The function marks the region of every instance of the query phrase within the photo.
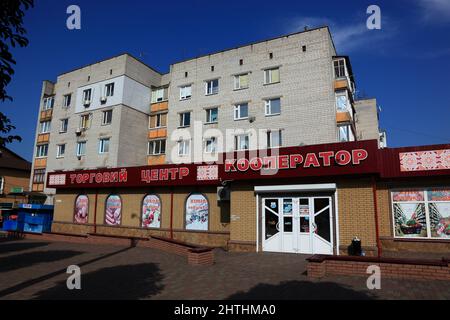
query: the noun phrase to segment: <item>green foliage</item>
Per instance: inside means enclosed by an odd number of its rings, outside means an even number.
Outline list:
[[[24,47],[28,45],[28,41],[25,37],[26,31],[23,26],[24,11],[34,6],[34,0],[1,0],[0,11],[0,101],[8,100],[12,101],[12,97],[7,94],[6,89],[11,80],[14,73],[13,67],[16,63],[9,49],[9,45],[14,48],[15,46]],[[0,146],[4,146],[6,143],[10,143],[15,140],[21,141],[20,136],[10,135],[6,135],[12,130],[16,128],[4,113],[0,111]]]

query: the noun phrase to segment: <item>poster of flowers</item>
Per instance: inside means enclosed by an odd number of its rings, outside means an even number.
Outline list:
[[[195,230],[208,231],[208,223],[209,207],[207,199],[203,195],[199,194],[193,194],[188,197],[186,204],[186,230]]]
[[[450,238],[450,202],[437,202],[429,204],[429,209],[431,229],[431,233],[432,237],[443,238]]]
[[[394,211],[395,231],[395,235],[401,237],[427,237],[427,226],[426,217],[425,204],[421,203],[394,203]]]
[[[120,225],[121,223],[121,200],[119,196],[117,195],[110,195],[107,199],[106,204],[105,217],[105,221],[107,225]]]
[[[142,227],[147,228],[160,228],[161,214],[161,203],[159,197],[155,195],[148,195],[143,199],[142,210]]]
[[[86,224],[88,221],[88,204],[89,206],[88,197],[85,195],[79,195],[76,199],[75,203],[75,207],[74,218],[75,222],[79,224]]]

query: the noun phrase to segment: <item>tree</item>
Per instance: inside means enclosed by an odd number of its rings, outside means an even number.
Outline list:
[[[16,63],[9,49],[9,46],[16,47],[24,47],[28,45],[28,39],[25,37],[26,31],[23,26],[24,11],[34,6],[34,0],[1,0],[0,5],[0,100],[3,102],[7,100],[12,101],[12,97],[7,94],[6,89],[11,80],[14,73],[13,67]],[[13,142],[14,140],[21,141],[21,137],[16,135],[9,135],[9,132],[15,129],[10,120],[4,113],[0,111],[0,146],[2,147],[9,143]]]

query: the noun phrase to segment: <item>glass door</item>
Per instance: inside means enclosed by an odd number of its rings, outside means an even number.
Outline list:
[[[333,254],[332,235],[332,204],[331,197],[314,197],[313,200],[313,210],[311,215],[312,233],[312,253],[317,254]]]
[[[280,252],[282,249],[281,241],[280,222],[280,198],[274,198],[272,199],[262,199],[262,206],[263,204],[262,213],[263,235],[263,251],[269,251]]]

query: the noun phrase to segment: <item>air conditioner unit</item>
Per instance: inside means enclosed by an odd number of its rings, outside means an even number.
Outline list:
[[[107,99],[107,97],[106,96],[102,96],[100,99],[101,103],[106,103]]]
[[[256,117],[254,116],[250,116],[248,119],[250,123],[253,123],[256,119]]]
[[[91,102],[90,100],[85,100],[83,103],[85,107],[89,106]]]
[[[217,201],[219,202],[230,201],[230,191],[229,187],[219,186],[221,187],[217,187]]]
[[[83,130],[80,128],[78,128],[75,132],[77,136],[81,135],[81,134]]]

